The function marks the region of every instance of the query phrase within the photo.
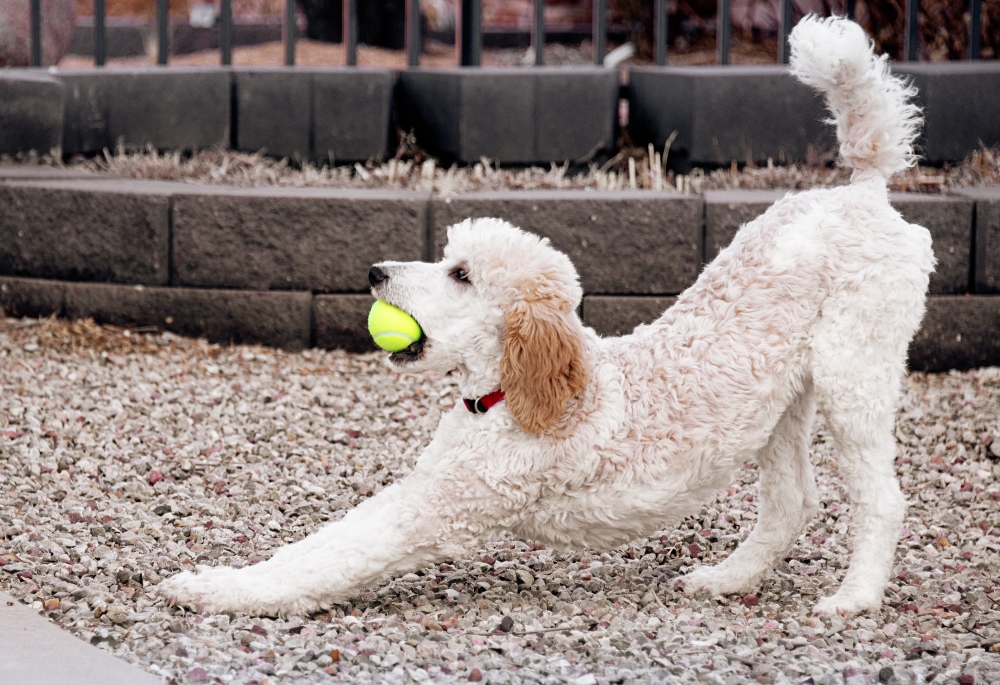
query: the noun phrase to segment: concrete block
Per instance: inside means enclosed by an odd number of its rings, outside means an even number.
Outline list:
[[[461,98],[458,111],[452,114],[457,120],[459,135],[458,158],[469,163],[485,157],[502,162],[529,162],[535,160],[534,139],[535,134],[534,117],[536,110],[535,77],[529,72],[487,75],[484,79],[474,70],[465,70],[458,75]]]
[[[461,141],[459,115],[462,105],[462,82],[458,75],[441,69],[425,70],[412,69],[400,73],[397,91],[397,108],[401,127],[405,130],[413,129],[420,144],[434,154],[440,157],[461,159]]]
[[[105,30],[106,41],[105,52],[107,58],[132,57],[147,54],[146,41],[154,29],[149,24],[131,19],[115,17],[106,17]],[[94,52],[94,20],[92,16],[77,16],[75,28],[69,54],[93,57]],[[176,52],[172,44],[172,54]]]
[[[895,193],[890,193],[890,200],[906,221],[927,227],[932,236],[934,253],[938,263],[930,279],[929,292],[933,294],[961,294],[969,291],[970,283],[973,211],[973,201],[968,198],[911,193]]]
[[[532,121],[535,110],[534,77],[526,71],[500,71],[492,69],[436,69],[404,71],[400,75],[400,113],[404,129],[414,127],[419,145],[440,156],[465,162],[477,161],[482,156],[502,162],[528,162],[534,159],[534,126]]]
[[[146,40],[155,33],[155,25],[140,19],[109,16],[106,20],[106,54],[107,58],[143,56],[147,54]],[[233,17],[232,34],[234,46],[256,45],[262,43],[282,41],[281,15],[245,15],[237,14]],[[173,56],[218,49],[220,32],[217,26],[207,28],[192,26],[188,22],[170,21],[170,51]],[[69,53],[75,55],[92,56],[94,48],[94,22],[92,16],[78,16]]]
[[[996,335],[1000,328],[1000,296],[933,296],[928,299],[926,312],[923,323],[909,349],[909,365],[911,369],[921,371],[943,371],[951,369],[966,369],[985,366],[1000,365],[1000,336]]]
[[[724,164],[749,161],[764,162],[770,157],[778,163],[832,155],[836,148],[834,131],[822,121],[828,117],[821,96],[796,80],[781,66],[710,66],[705,67],[639,67],[631,69],[629,79],[630,131],[633,142],[642,146],[652,143],[660,150],[674,130],[678,135],[671,145],[669,158],[676,169],[692,164]]]
[[[982,145],[989,147],[1000,144],[1000,72],[1000,64],[995,60],[943,62],[893,63],[893,71],[909,76],[918,90],[916,101],[924,110],[925,122],[917,149],[927,161],[934,163],[962,160]]]
[[[704,192],[705,207],[706,245],[706,261],[711,261],[732,241],[741,226],[762,214],[775,202],[787,194],[788,190],[726,190]]]
[[[243,151],[263,151],[272,156],[321,161],[351,162],[385,158],[390,152],[389,140],[392,127],[392,104],[395,75],[390,69],[295,68],[239,69],[234,71],[237,107],[236,146]]]
[[[282,38],[281,15],[244,15],[240,13],[233,16],[232,35],[232,45],[237,46],[245,46],[271,42],[280,42]],[[220,46],[220,31],[218,26],[207,27],[193,26],[189,22],[173,21],[171,25],[171,51],[173,55],[179,55],[211,50],[218,50]]]
[[[410,191],[350,190],[314,188],[265,188],[243,189],[204,186],[176,194],[173,201],[173,284],[189,286],[258,289],[288,289],[336,292],[365,292],[369,288],[367,273],[372,263],[385,260],[418,260],[424,258],[426,241],[426,215],[430,194]]]
[[[503,163],[535,163],[578,159],[590,153],[614,148],[618,87],[616,71],[597,68],[564,69],[542,68],[525,71],[486,68],[474,70],[455,68],[427,70],[413,69],[400,74],[399,109],[404,128],[414,127],[420,144],[441,157],[472,163],[484,157]]]
[[[583,319],[585,324],[593,328],[602,336],[618,336],[630,334],[639,324],[648,324],[656,320],[666,310],[675,303],[677,297],[657,296],[646,297],[634,296],[605,296],[585,295],[583,305]]]
[[[172,66],[168,69],[156,68],[75,69],[57,72],[66,88],[64,151],[70,153],[100,152],[105,147],[114,148],[120,140],[128,147],[152,146],[159,149],[184,150],[230,144],[231,72],[228,68],[205,68]]]
[[[294,67],[268,69],[234,69],[233,76],[236,95],[236,120],[234,148],[249,152],[263,151],[272,156],[305,160],[310,155],[311,103],[312,80],[310,74]]]
[[[0,274],[41,278],[147,284],[167,284],[169,275],[170,185],[137,181],[64,181],[5,183],[0,187]]]
[[[372,159],[384,159],[394,154],[394,148],[390,146],[390,136],[393,131],[393,97],[396,78],[395,72],[385,69],[350,68],[312,70],[312,111],[313,143],[312,156],[316,161],[362,162]]]
[[[1000,185],[989,187],[969,188],[952,191],[954,194],[972,199],[975,203],[974,252],[974,291],[979,294],[1000,293]]]
[[[305,292],[268,292],[151,287],[98,284],[70,283],[66,290],[65,315],[71,318],[92,317],[95,321],[117,325],[150,326],[188,336],[204,337],[214,342],[258,344],[298,351],[309,346],[311,339],[311,318],[312,294]]]
[[[535,160],[539,162],[552,161],[573,161],[602,152],[610,151],[615,147],[618,116],[619,80],[616,70],[602,68],[568,71],[564,68],[533,70],[536,79],[535,144]]]
[[[44,154],[63,145],[65,97],[63,84],[57,79],[40,70],[4,69],[0,71],[0,154],[13,155],[34,150]]]
[[[60,315],[63,311],[66,285],[64,282],[40,279],[0,277],[0,316],[23,317],[47,317],[53,315]]]
[[[555,191],[483,192],[433,199],[432,208],[436,255],[440,255],[447,238],[447,227],[469,217],[500,217],[527,231],[549,238],[555,248],[567,254],[577,266],[584,292],[596,294],[672,294],[680,292],[694,281],[700,268],[701,252],[702,199],[695,197],[649,191],[597,192],[560,190]]]
[[[314,342],[317,347],[328,349],[341,349],[351,352],[370,352],[378,349],[375,345],[367,329],[367,315],[374,301],[371,295],[362,295],[343,294],[339,295],[316,295],[313,302]]]

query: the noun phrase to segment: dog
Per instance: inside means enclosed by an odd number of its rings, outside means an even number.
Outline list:
[[[851,614],[880,608],[904,517],[905,501],[895,477],[893,428],[908,345],[922,318],[929,276],[935,265],[928,230],[905,222],[888,202],[887,178],[914,162],[913,142],[921,124],[912,89],[891,73],[859,26],[845,19],[807,17],[791,33],[793,74],[825,94],[836,124],[841,156],[853,170],[850,185],[788,195],[748,224],[659,319],[621,338],[601,338],[577,317],[582,290],[572,262],[544,240],[496,219],[467,220],[450,228],[443,259],[436,263],[380,263],[369,272],[373,295],[407,311],[421,324],[424,337],[388,360],[403,370],[458,371],[464,401],[445,416],[412,472],[306,539],[278,550],[269,560],[244,568],[202,568],[166,579],[162,590],[170,601],[217,612],[287,615],[319,611],[384,579],[472,553],[501,530],[561,548],[611,548],[675,524],[731,483],[738,468],[752,460],[760,469],[759,520],[745,541],[718,566],[698,568],[679,580],[686,591],[716,595],[751,592],[786,553],[819,508],[809,451],[814,416],[821,411],[841,455],[839,464],[852,509],[854,544],[850,564],[838,591],[814,604],[816,615]]]

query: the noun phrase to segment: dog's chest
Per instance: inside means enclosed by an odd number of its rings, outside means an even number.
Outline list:
[[[732,480],[733,461],[712,455],[679,452],[677,444],[669,439],[643,441],[631,440],[611,441],[590,451],[565,456],[562,466],[547,473],[537,499],[524,510],[515,529],[524,536],[557,546],[576,547],[609,548],[673,525],[696,511],[720,488]]]
[[[651,483],[622,487],[613,485],[566,493],[561,496],[541,499],[525,513],[515,530],[517,534],[559,547],[576,547],[585,546],[597,549],[606,549],[674,525],[687,516],[697,511],[715,488],[697,487],[689,489],[672,487],[665,483]]]

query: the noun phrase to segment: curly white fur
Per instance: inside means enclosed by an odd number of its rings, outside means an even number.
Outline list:
[[[844,20],[805,19],[793,33],[794,65],[802,77],[826,90],[838,122],[847,162],[861,170],[850,186],[789,195],[748,225],[660,319],[621,338],[603,339],[582,325],[575,312],[583,295],[570,260],[543,240],[492,218],[453,225],[443,260],[437,263],[386,263],[374,294],[412,313],[427,337],[418,355],[393,355],[394,363],[412,369],[459,370],[464,397],[477,398],[503,386],[508,400],[479,416],[460,405],[446,416],[411,474],[305,540],[279,550],[270,560],[244,569],[208,568],[170,578],[162,587],[169,599],[215,611],[287,614],[316,611],[390,576],[469,553],[501,530],[562,547],[608,548],[675,524],[731,482],[736,469],[752,459],[761,471],[759,520],[747,540],[721,565],[697,570],[682,580],[688,590],[738,594],[753,589],[797,539],[818,506],[808,450],[814,414],[821,411],[841,452],[840,468],[851,503],[855,538],[852,560],[838,592],[816,605],[817,613],[851,613],[879,607],[906,506],[894,475],[893,417],[908,344],[921,319],[933,259],[928,231],[904,221],[889,205],[884,176],[910,159],[915,113],[855,26]]]

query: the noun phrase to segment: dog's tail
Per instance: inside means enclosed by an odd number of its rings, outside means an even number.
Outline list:
[[[890,73],[886,56],[876,57],[871,43],[862,28],[852,21],[837,17],[822,19],[808,15],[790,33],[791,72],[804,83],[823,92],[836,124],[841,156],[848,166],[860,172],[874,172],[884,178],[913,165],[917,160],[912,146],[922,123],[921,110],[910,101],[916,90],[900,77]]]

